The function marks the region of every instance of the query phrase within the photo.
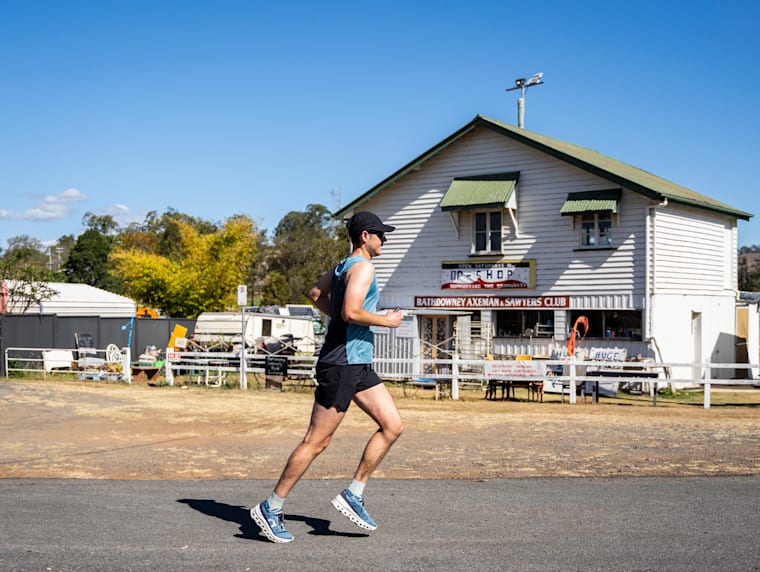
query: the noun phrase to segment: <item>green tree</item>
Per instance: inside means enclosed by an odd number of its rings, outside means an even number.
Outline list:
[[[753,245],[750,247],[744,246],[740,248],[738,258],[738,290],[743,291],[757,292],[760,291],[760,253],[760,247]]]
[[[26,235],[19,235],[7,239],[8,247],[4,252],[2,256],[2,260],[13,265],[15,267],[30,267],[38,270],[43,273],[48,269],[48,255],[47,248],[38,240]]]
[[[47,250],[41,242],[27,235],[18,235],[7,240],[8,246],[0,258],[0,281],[4,281],[8,290],[7,299],[3,299],[0,314],[4,311],[11,312],[24,312],[35,304],[53,297],[56,293],[49,285],[52,275],[48,267],[49,258]]]
[[[287,302],[292,303],[308,302],[307,292],[318,278],[348,252],[348,239],[344,230],[335,221],[325,206],[311,203],[304,212],[291,211],[285,215],[275,229],[272,245],[267,259],[270,272],[276,272],[287,278],[288,287]]]
[[[161,309],[168,316],[192,318],[205,311],[221,311],[237,309],[236,298],[237,286],[244,283],[255,257],[258,235],[253,220],[244,216],[236,216],[229,219],[216,232],[203,234],[187,220],[177,220],[176,248],[172,248],[172,252],[164,254],[149,252],[138,246],[119,245],[113,250],[111,261],[124,282],[126,293],[143,304]]]
[[[76,243],[76,238],[70,234],[68,235],[62,235],[50,249],[50,265],[52,273],[52,277],[53,281],[66,282],[66,277],[64,270],[64,265]]]
[[[3,307],[0,311],[0,323],[2,312],[15,312],[22,313],[34,305],[42,301],[51,299],[57,292],[49,285],[49,274],[47,270],[24,263],[12,258],[10,259],[0,259],[0,282],[5,282],[8,289],[8,299],[3,301]]]
[[[97,215],[88,211],[83,217],[83,225],[89,229],[95,230],[102,234],[111,236],[117,233],[119,229],[119,225],[111,215]]]
[[[275,271],[270,273],[264,285],[261,295],[261,305],[267,306],[272,305],[282,306],[288,303],[289,290],[287,278],[280,273]]]
[[[201,236],[216,233],[219,229],[219,225],[206,220],[188,215],[169,208],[165,213],[159,215],[154,211],[149,212],[142,223],[129,225],[121,234],[119,238],[120,245],[131,250],[137,248],[174,259],[178,259],[183,256],[182,247],[181,228],[180,224],[182,223],[192,228]]]
[[[111,215],[97,215],[88,211],[83,217],[83,224],[88,228],[76,240],[70,250],[62,269],[67,281],[73,283],[82,283],[116,293],[122,293],[123,287],[121,281],[112,271],[108,260],[111,251],[116,241],[119,226]],[[62,237],[62,241],[66,242],[66,237]]]
[[[113,292],[122,293],[122,284],[120,279],[113,274],[109,261],[109,256],[113,247],[115,239],[94,228],[90,228],[78,237],[63,267],[63,271],[68,282],[75,283],[82,283]]]
[[[748,269],[746,265],[739,267],[738,287],[740,291],[755,292],[760,292],[760,268],[756,268],[752,270]]]

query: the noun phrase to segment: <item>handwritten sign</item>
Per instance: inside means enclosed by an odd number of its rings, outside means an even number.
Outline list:
[[[625,361],[627,354],[627,350],[624,348],[591,348],[588,358],[590,360],[617,361]]]
[[[485,369],[486,377],[490,378],[520,380],[523,379],[543,379],[546,365],[543,361],[536,360],[520,361],[507,361],[498,360],[486,362]]]
[[[285,377],[287,374],[288,361],[286,357],[282,356],[270,356],[265,357],[265,376],[280,376]]]

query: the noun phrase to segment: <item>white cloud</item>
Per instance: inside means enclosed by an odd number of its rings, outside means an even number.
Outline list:
[[[123,204],[117,203],[106,208],[107,214],[111,214],[112,216],[116,216],[125,214],[129,213],[129,208]]]
[[[27,209],[21,217],[22,219],[35,221],[50,220],[59,220],[64,218],[70,214],[70,208],[65,205],[52,203],[43,203],[38,207]]]
[[[5,220],[39,222],[51,222],[65,219],[73,214],[72,205],[88,200],[88,196],[75,188],[69,188],[59,193],[43,195],[39,195],[32,197],[34,204],[25,210],[6,209],[0,208],[0,220]],[[142,223],[147,212],[144,208],[138,213],[132,212],[129,207],[122,203],[115,203],[100,210],[100,214],[110,215],[120,227],[125,227],[133,223]]]
[[[0,209],[0,219],[38,221],[46,221],[59,220],[65,218],[70,215],[71,211],[68,203],[80,202],[86,200],[87,196],[76,188],[70,188],[60,193],[54,194],[48,194],[41,198],[37,198],[35,206],[23,211]]]
[[[111,205],[105,209],[105,214],[112,216],[115,221],[122,227],[127,226],[132,223],[138,223],[143,221],[144,213],[142,214],[132,213],[126,205],[119,203]]]
[[[42,202],[48,204],[67,203],[74,202],[80,202],[86,200],[88,197],[76,188],[69,188],[62,192],[55,195],[46,195]]]

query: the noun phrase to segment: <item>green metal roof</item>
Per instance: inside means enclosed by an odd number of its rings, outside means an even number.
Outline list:
[[[514,191],[517,182],[518,174],[510,173],[501,176],[465,177],[454,179],[440,205],[444,211],[478,208],[505,208]]]
[[[626,188],[660,202],[666,200],[713,211],[748,221],[753,215],[661,178],[648,172],[611,158],[592,150],[519,128],[515,126],[478,115],[473,120],[373,187],[353,201],[335,213],[335,217],[341,217],[349,213],[368,200],[476,128],[486,128],[541,151],[609,181],[616,185]]]
[[[567,199],[561,208],[560,215],[570,215],[588,212],[597,212],[610,211],[617,214],[617,205],[622,193],[621,189],[592,191],[569,193]]]

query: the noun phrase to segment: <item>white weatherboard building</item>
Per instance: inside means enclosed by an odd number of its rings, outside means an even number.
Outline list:
[[[624,348],[629,356],[640,355],[668,363],[733,362],[735,358],[737,279],[737,219],[747,220],[753,215],[593,151],[478,115],[473,120],[335,213],[344,219],[361,210],[371,210],[396,227],[375,263],[381,294],[380,307],[406,309],[405,326],[393,334],[393,350],[378,337],[377,352],[401,352],[404,338],[412,355],[431,355],[425,348],[450,347],[460,325],[469,321],[490,330],[493,354],[543,354],[563,347],[578,316],[587,316],[590,328],[582,346]]]

